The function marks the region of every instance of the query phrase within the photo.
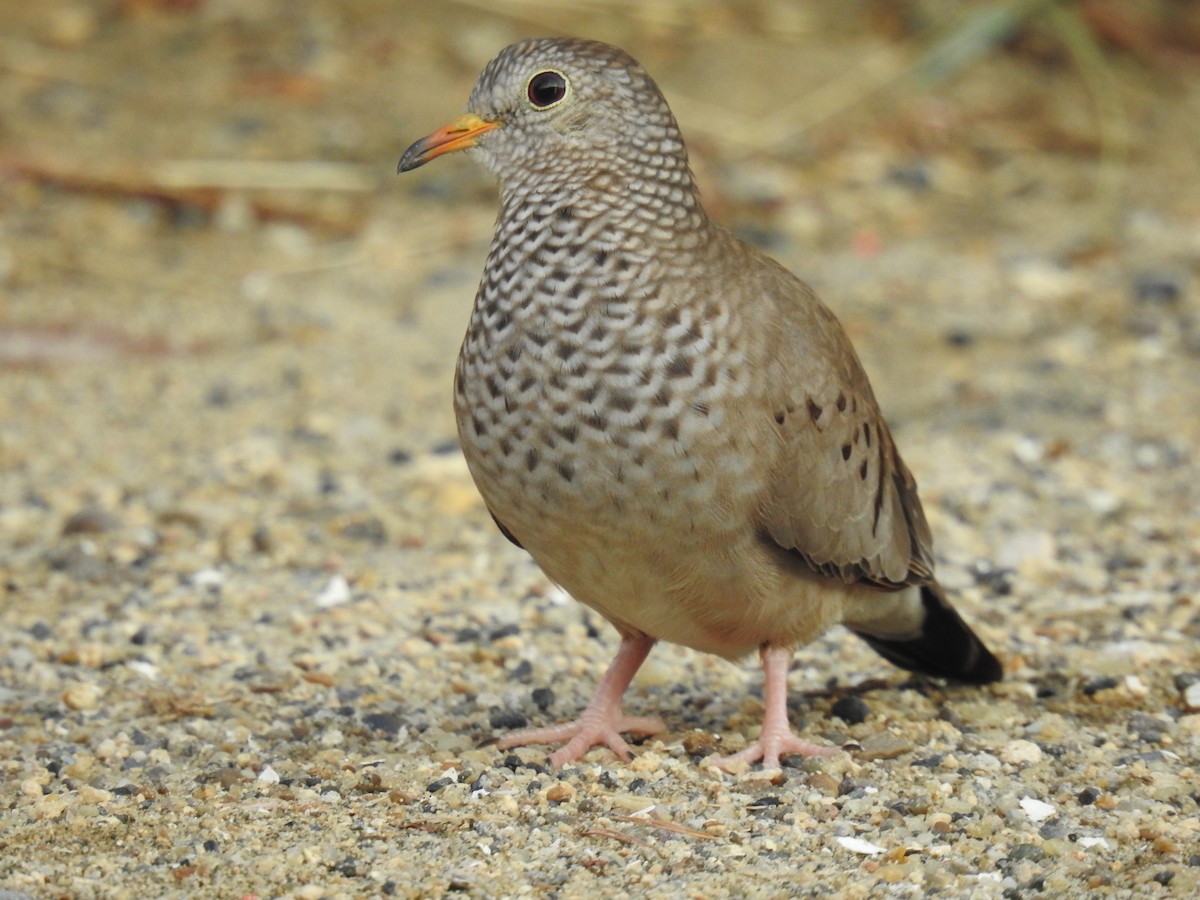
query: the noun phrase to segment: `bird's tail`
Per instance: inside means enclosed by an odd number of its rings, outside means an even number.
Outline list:
[[[939,586],[934,583],[919,586],[919,599],[923,609],[923,617],[916,636],[902,638],[882,637],[856,628],[852,629],[888,661],[907,670],[970,683],[982,684],[1001,680],[1003,673],[1000,662],[948,602]]]

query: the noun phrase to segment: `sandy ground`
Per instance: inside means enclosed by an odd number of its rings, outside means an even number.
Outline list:
[[[1096,19],[1039,20],[1018,40],[933,81],[925,21],[946,28],[978,5],[938,4],[656,4],[633,16],[619,3],[566,10],[543,3],[126,2],[0,5],[0,892],[1,899],[54,897],[671,896],[1195,896],[1200,889],[1200,466],[1200,166],[1200,58],[1181,3],[1177,29],[1130,49]],[[460,111],[478,69],[506,42],[541,33],[579,33],[623,44],[656,75],[681,120],[710,209],[815,284],[853,334],[926,502],[944,582],[1006,664],[1006,681],[981,690],[910,680],[841,630],[800,651],[792,678],[792,717],[806,736],[845,751],[769,774],[721,775],[703,761],[752,737],[762,709],[757,669],[660,646],[629,694],[630,712],[663,714],[670,729],[625,764],[601,749],[561,772],[546,771],[541,748],[500,753],[489,741],[516,725],[564,720],[580,708],[616,644],[610,628],[557,591],[489,522],[458,452],[449,402],[451,370],[490,233],[495,189],[466,159],[448,159],[399,180],[391,174],[402,148]],[[1104,38],[1075,55],[1064,48],[1081,34]]]

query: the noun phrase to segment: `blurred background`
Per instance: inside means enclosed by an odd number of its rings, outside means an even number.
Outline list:
[[[1200,4],[1183,0],[978,2],[927,0],[552,3],[533,0],[332,3],[265,0],[118,0],[0,5],[0,545],[11,598],[29,603],[40,584],[71,598],[87,584],[236,563],[317,573],[349,564],[366,585],[371,564],[396,575],[398,548],[428,551],[415,565],[441,566],[448,543],[472,555],[496,539],[459,461],[448,400],[451,369],[488,241],[496,194],[488,176],[459,156],[397,179],[394,164],[406,145],[459,113],[479,69],[506,43],[533,35],[572,33],[622,44],[654,74],[679,116],[709,211],[812,282],[850,328],[915,469],[934,471],[936,496],[969,490],[977,466],[953,442],[974,428],[1000,448],[984,458],[1058,465],[1066,495],[1088,484],[1098,522],[1130,503],[1185,511],[1197,497],[1190,471],[1200,337],[1194,287],[1200,255]],[[1063,534],[1025,527],[1046,499],[1032,492],[1005,519],[961,500],[974,554],[1016,541],[1004,564],[1061,564]]]

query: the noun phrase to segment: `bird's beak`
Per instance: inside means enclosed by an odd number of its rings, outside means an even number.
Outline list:
[[[413,143],[403,154],[398,165],[397,174],[402,173],[419,167],[439,156],[475,146],[479,137],[487,132],[499,127],[500,122],[484,120],[473,114],[465,114],[453,120],[441,128]]]

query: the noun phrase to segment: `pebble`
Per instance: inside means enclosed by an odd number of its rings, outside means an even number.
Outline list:
[[[913,749],[913,744],[910,738],[888,732],[879,732],[868,736],[860,742],[860,749],[854,754],[860,758],[867,761],[893,759]]]
[[[1184,705],[1189,711],[1196,712],[1200,712],[1200,680],[1185,687],[1182,693],[1182,697]]]
[[[832,716],[836,716],[848,724],[860,724],[865,721],[870,714],[870,708],[866,702],[856,695],[848,695],[840,698],[832,704],[830,711]]]
[[[62,532],[64,536],[79,534],[99,534],[109,532],[118,528],[120,523],[118,518],[107,510],[95,507],[88,507],[71,515],[63,525]]]
[[[1177,276],[1160,272],[1143,271],[1136,274],[1133,285],[1133,291],[1134,299],[1139,303],[1163,305],[1175,305],[1179,300],[1183,292],[1180,280]]]
[[[102,692],[98,685],[90,682],[73,682],[62,692],[62,699],[65,705],[71,709],[83,711],[93,710],[98,707]]]
[[[1032,765],[1041,761],[1043,757],[1043,752],[1037,744],[1027,740],[1015,740],[1007,743],[1000,749],[999,757],[1004,763],[1020,767]]]

